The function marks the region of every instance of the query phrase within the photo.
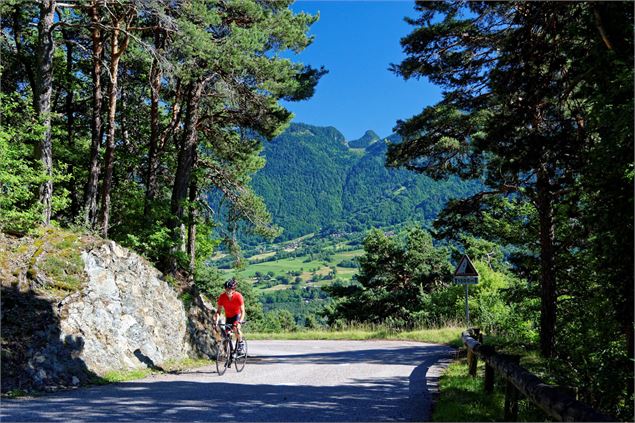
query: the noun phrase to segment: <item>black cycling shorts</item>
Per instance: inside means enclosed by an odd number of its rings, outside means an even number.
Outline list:
[[[240,313],[236,315],[231,317],[226,317],[226,324],[233,324],[236,322],[240,322],[240,317],[241,317]]]

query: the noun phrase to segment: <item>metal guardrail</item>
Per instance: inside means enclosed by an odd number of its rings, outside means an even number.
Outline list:
[[[567,393],[555,386],[547,384],[518,364],[520,356],[496,353],[494,347],[482,344],[482,336],[479,329],[473,328],[462,333],[462,340],[467,349],[467,356],[470,375],[475,377],[478,358],[482,359],[485,363],[485,377],[484,390],[489,393],[493,392],[495,371],[506,381],[504,421],[516,421],[518,416],[518,405],[519,395],[523,395],[548,415],[558,421],[612,422],[617,421],[614,417],[598,412],[589,406],[577,400]]]

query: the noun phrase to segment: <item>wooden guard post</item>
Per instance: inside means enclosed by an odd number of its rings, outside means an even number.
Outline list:
[[[515,387],[511,381],[512,380],[507,380],[506,384],[505,395],[504,416],[504,420],[509,421],[518,421],[518,411],[519,391]],[[512,363],[519,365],[520,359],[520,355],[506,355],[500,354],[500,356],[508,360]]]
[[[476,376],[477,367],[478,361],[478,357],[475,353],[473,349],[468,348],[467,354],[467,358],[469,369],[469,375]],[[482,336],[479,328],[472,328],[468,330],[473,332],[475,338],[482,342]]]

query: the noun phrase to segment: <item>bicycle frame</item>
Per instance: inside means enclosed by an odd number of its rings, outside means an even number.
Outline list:
[[[237,338],[234,340],[234,324],[219,324],[222,340],[229,340],[230,348],[232,354],[230,358],[230,362],[234,358],[235,352],[237,348],[238,342]]]
[[[217,368],[220,375],[224,374],[226,368],[231,367],[234,363],[236,368],[239,373],[244,369],[247,357],[246,344],[244,349],[244,353],[237,355],[238,345],[238,339],[233,340],[234,328],[234,324],[218,324],[221,336],[221,342],[217,347],[224,349],[228,346],[229,348],[229,354],[224,355],[227,360],[223,366],[219,367],[219,363],[217,358]]]

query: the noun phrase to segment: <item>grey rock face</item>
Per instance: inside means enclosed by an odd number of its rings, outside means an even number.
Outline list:
[[[143,368],[154,365],[159,366],[167,360],[177,360],[185,358],[190,350],[187,333],[187,321],[186,312],[176,293],[162,278],[161,273],[136,254],[109,241],[100,247],[81,254],[90,280],[83,290],[65,298],[58,306],[60,317],[60,340],[81,338],[83,342],[81,350],[76,353],[90,371],[99,374],[111,370]]]

